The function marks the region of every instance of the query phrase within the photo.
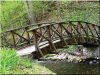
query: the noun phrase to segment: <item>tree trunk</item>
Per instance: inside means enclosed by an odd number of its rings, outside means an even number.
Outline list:
[[[26,0],[25,3],[27,7],[28,19],[29,17],[30,24],[34,24],[35,22],[35,15],[33,10],[32,1],[30,1]]]

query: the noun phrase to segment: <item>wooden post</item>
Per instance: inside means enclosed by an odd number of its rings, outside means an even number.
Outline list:
[[[30,29],[27,27],[25,29],[26,35],[25,35],[27,40],[29,40],[28,43],[30,46],[30,39],[29,32],[26,30]]]
[[[67,45],[68,45],[66,41],[64,40],[63,33],[63,29],[62,24],[59,24],[60,28],[60,35],[61,35],[60,39],[62,40],[61,44],[63,47],[63,41],[67,47]]]
[[[15,38],[13,31],[11,31],[12,38],[13,42],[13,46],[15,49],[16,45]]]
[[[93,27],[97,35],[97,37],[100,37],[99,29],[98,32],[93,24]],[[99,28],[100,30],[100,27]]]
[[[94,39],[94,43],[95,41],[97,44],[98,41],[94,38],[96,38],[93,33],[89,25],[87,24],[88,27],[92,35],[93,40],[91,39],[92,42]]]
[[[85,42],[85,39],[82,33],[84,31],[83,28],[82,24],[79,22],[78,23],[80,27],[80,31],[83,42]],[[83,30],[83,31],[82,32],[82,30]]]
[[[98,34],[99,32],[99,36],[98,39],[100,39],[100,30],[100,26],[98,26],[99,30]],[[99,48],[100,50],[100,40],[99,41]],[[100,52],[100,51],[99,51],[99,52]]]
[[[61,24],[59,24],[60,28],[60,34],[63,38],[62,28]],[[61,37],[61,44],[63,47],[63,39]],[[66,44],[66,43],[65,42],[65,44]]]
[[[85,28],[87,33],[86,40],[87,44],[89,41],[89,32],[87,22]]]
[[[40,50],[40,48],[39,48],[39,44],[37,43],[38,39],[37,39],[36,30],[31,31],[33,32],[33,35],[34,35],[34,45],[35,45],[35,49],[36,49],[37,53],[38,54],[38,51],[43,58],[44,55],[43,54],[42,51]],[[38,56],[38,55],[37,56]]]
[[[71,34],[72,34],[72,37],[73,37],[75,44],[78,44],[78,42],[77,42],[76,37],[75,37],[76,36],[76,33],[74,31],[75,29],[73,25],[71,22],[69,22],[69,25],[71,25],[71,29],[72,31],[71,31],[72,33]],[[73,35],[73,34],[75,34]],[[74,35],[75,35],[75,36]]]
[[[82,29],[85,33],[86,36],[88,36],[88,34],[82,24],[80,24]],[[85,42],[87,41],[85,40],[84,40]],[[84,37],[84,36],[83,35],[83,37]]]
[[[55,47],[53,42],[51,38],[50,27],[52,26],[49,26],[51,25],[47,26],[47,30],[49,42],[50,48],[51,46],[53,50],[54,49],[55,52],[57,52],[56,47]]]

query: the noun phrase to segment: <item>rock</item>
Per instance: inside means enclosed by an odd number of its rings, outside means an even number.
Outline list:
[[[93,61],[90,61],[89,64],[93,64]]]
[[[99,59],[91,58],[87,58],[82,62],[84,63],[92,65],[93,64],[100,64],[100,60]]]
[[[78,56],[69,55],[68,58],[68,62],[75,62],[75,63],[83,61],[82,60],[82,58]]]
[[[96,62],[96,64],[100,64],[100,62]]]
[[[92,61],[95,63],[98,61],[94,60]]]
[[[82,54],[78,52],[74,52],[74,55],[79,56],[83,55]]]

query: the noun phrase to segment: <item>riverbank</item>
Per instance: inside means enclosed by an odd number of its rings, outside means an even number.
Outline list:
[[[59,49],[58,52],[60,53],[56,54],[48,54],[43,57],[39,59],[34,59],[33,60],[32,55],[20,57],[17,56],[15,50],[11,50],[9,49],[6,50],[5,48],[2,49],[1,54],[3,55],[2,58],[1,63],[2,61],[2,69],[0,70],[0,74],[100,74],[100,69],[99,65],[100,63],[100,59],[91,58],[87,58],[82,55],[77,50],[77,48],[73,47],[66,48],[66,47],[62,49]],[[83,61],[84,60],[86,61]]]
[[[38,62],[38,60],[33,60],[26,57],[26,58],[21,59],[21,61],[14,70],[11,71],[11,74],[54,74],[56,73],[52,73],[54,72],[52,71],[48,68],[47,68],[43,65]]]

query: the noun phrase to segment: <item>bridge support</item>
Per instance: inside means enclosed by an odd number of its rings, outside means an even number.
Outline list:
[[[37,41],[38,40],[37,37],[35,29],[33,32],[34,37],[34,41],[35,47],[37,54],[36,52],[37,56],[39,56],[39,52],[42,57],[44,56],[42,52],[39,47],[39,45]]]
[[[57,50],[54,44],[53,45],[53,41],[51,37],[51,33],[50,29],[51,31],[51,26],[47,26],[47,28],[48,40],[50,47],[51,51],[53,48],[53,52],[56,53],[57,51]]]

